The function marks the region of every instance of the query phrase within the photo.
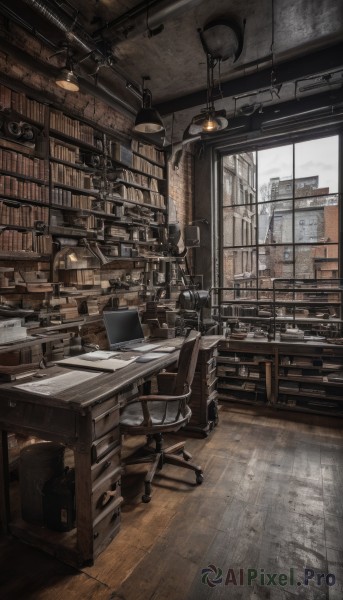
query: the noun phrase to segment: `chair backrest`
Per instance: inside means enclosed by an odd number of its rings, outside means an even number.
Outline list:
[[[184,341],[180,351],[178,365],[178,370],[175,383],[175,387],[173,391],[174,395],[181,395],[189,390],[193,381],[198,356],[200,345],[201,335],[199,332],[192,330]]]

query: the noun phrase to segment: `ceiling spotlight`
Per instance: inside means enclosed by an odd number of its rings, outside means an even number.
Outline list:
[[[145,78],[143,78],[143,84],[142,107],[138,113],[136,117],[135,124],[133,128],[136,132],[151,134],[157,133],[162,131],[165,129],[160,115],[157,110],[152,107],[152,95],[150,90],[144,87]]]
[[[75,92],[79,91],[79,86],[78,79],[71,66],[68,68],[67,66],[61,70],[56,77],[55,82],[59,87],[65,90]]]

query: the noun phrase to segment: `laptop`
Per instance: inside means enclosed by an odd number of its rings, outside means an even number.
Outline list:
[[[103,317],[105,326],[110,350],[129,350],[143,352],[148,352],[159,347],[159,344],[144,343],[144,334],[137,309],[125,309],[114,311],[103,311]]]

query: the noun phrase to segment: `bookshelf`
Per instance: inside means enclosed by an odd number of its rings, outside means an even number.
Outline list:
[[[166,262],[163,241],[166,237],[163,231],[167,225],[167,188],[165,156],[163,151],[146,143],[108,130],[80,115],[52,103],[48,105],[36,100],[34,92],[25,94],[0,84],[0,267],[12,266],[11,285],[1,287],[1,303],[19,307],[30,306],[30,294],[26,292],[24,301],[23,286],[27,277],[41,279],[55,285],[49,297],[42,295],[40,306],[37,294],[33,303],[35,315],[44,315],[44,325],[63,323],[78,316],[88,296],[99,297],[99,307],[116,296],[120,305],[139,305],[145,297],[154,292],[152,283],[155,270],[162,281]],[[73,268],[62,268],[60,258],[63,253],[78,257]],[[57,292],[64,289],[63,302]],[[87,255],[86,267],[83,259]]]

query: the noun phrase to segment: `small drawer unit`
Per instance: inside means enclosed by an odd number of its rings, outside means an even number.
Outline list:
[[[108,401],[102,405],[101,405],[92,411],[92,439],[94,440],[105,435],[107,433],[111,431],[115,428],[119,426],[119,403],[113,405],[113,401]]]
[[[185,429],[190,432],[196,432],[205,435],[218,423],[217,400],[217,384],[216,365],[218,352],[217,347],[218,342],[222,336],[205,336],[202,341],[202,345],[200,349],[193,381],[192,386],[192,394],[189,403],[192,413],[191,419]]]
[[[119,397],[115,396],[93,407],[91,415],[91,495],[90,501],[92,510],[93,530],[93,553],[95,557],[106,547],[119,531],[121,518],[120,509],[123,499],[121,495],[121,478],[122,472],[120,451],[119,406]]]
[[[121,463],[120,451],[120,447],[118,444],[114,449],[103,456],[103,458],[98,460],[92,464],[91,471],[91,475],[92,481],[94,485],[101,479],[114,470],[114,469],[119,467]]]
[[[104,509],[114,503],[121,495],[121,475],[122,471],[121,466],[118,466],[110,473],[95,483],[92,488],[92,504],[93,518],[95,518],[103,513]]]

